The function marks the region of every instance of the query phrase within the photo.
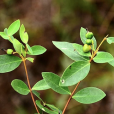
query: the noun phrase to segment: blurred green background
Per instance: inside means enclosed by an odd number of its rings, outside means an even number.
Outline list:
[[[30,40],[29,41],[30,46],[37,45],[41,45],[48,49],[45,54],[38,56],[34,56],[35,60],[33,64],[27,61],[28,70],[30,81],[32,86],[38,81],[43,78],[40,73],[46,71],[55,73],[61,76],[66,67],[73,62],[52,44],[52,41],[62,41],[75,42],[81,44],[80,35],[80,27],[88,28],[88,30],[93,32],[98,44],[100,43],[103,38],[108,34],[114,37],[114,0],[0,0],[0,31],[2,31],[7,27],[14,21],[18,18],[24,24],[29,35]],[[78,89],[79,90],[85,87],[91,87],[89,86],[97,87],[103,90],[107,95],[103,100],[93,104],[89,105],[84,105],[79,103],[74,100],[71,101],[65,113],[66,114],[114,114],[114,68],[108,64],[96,64],[92,61],[91,70],[89,74],[81,83]],[[0,114],[34,114],[35,110],[34,106],[31,99],[30,94],[26,96],[23,96],[15,92],[12,88],[10,84],[13,79],[20,79],[27,83],[24,68],[22,63],[17,69],[9,73],[0,74]],[[54,104],[62,110],[65,104],[68,97],[67,95],[62,95],[58,94],[51,90],[44,91],[40,91],[41,97],[45,102]],[[114,44],[109,45],[107,42],[104,42],[100,49],[102,51],[109,51],[114,57]],[[0,37],[0,48],[12,48],[11,42],[6,41]],[[19,40],[19,32],[14,35]],[[0,55],[5,53],[0,49]],[[74,86],[69,89],[73,90]]]

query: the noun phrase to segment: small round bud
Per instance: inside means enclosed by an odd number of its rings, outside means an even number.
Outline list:
[[[87,39],[86,42],[86,44],[91,45],[92,45],[93,40],[89,39]]]
[[[13,50],[11,49],[7,49],[7,54],[10,54],[8,55],[13,54]]]
[[[93,35],[93,33],[91,32],[87,32],[86,37],[88,39],[92,39]]]
[[[83,52],[86,53],[90,51],[91,50],[91,46],[87,44],[84,44],[83,48]]]

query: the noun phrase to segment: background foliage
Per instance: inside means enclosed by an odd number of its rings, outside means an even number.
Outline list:
[[[20,19],[25,26],[26,30],[29,34],[30,38],[29,42],[30,46],[37,45],[41,45],[47,48],[47,52],[39,56],[35,56],[35,60],[33,64],[29,62],[27,63],[31,85],[32,87],[38,80],[42,79],[41,72],[52,72],[61,75],[63,71],[72,61],[68,58],[59,50],[52,44],[52,41],[68,41],[72,43],[76,42],[77,43],[82,44],[82,43],[79,37],[80,36],[79,32],[81,27],[87,28],[94,33],[98,43],[99,44],[103,37],[109,34],[109,36],[114,36],[114,1],[112,0],[71,0],[55,0],[0,0],[0,32],[11,23],[17,19]],[[90,73],[89,73],[88,77],[83,80],[78,89],[79,90],[85,87],[94,86],[99,88],[103,90],[107,95],[102,101],[89,105],[85,105],[77,103],[73,100],[71,102],[65,114],[113,114],[114,110],[113,108],[114,106],[114,72],[113,67],[108,64],[97,64],[93,62]],[[32,114],[35,110],[31,100],[30,95],[26,96],[20,95],[13,90],[10,84],[12,80],[16,78],[25,81],[26,79],[23,64],[21,64],[18,69],[12,72],[4,74],[0,74],[0,114]],[[63,109],[65,103],[68,97],[67,95],[60,95],[51,90],[44,91],[40,91],[42,98],[48,103],[53,103],[61,109]],[[109,51],[114,57],[114,44],[109,45],[106,41],[101,47],[101,51]],[[12,48],[10,43],[0,38],[0,48]],[[15,37],[18,38],[20,34],[15,34]],[[5,54],[1,49],[0,54]],[[70,88],[71,90],[74,88]]]

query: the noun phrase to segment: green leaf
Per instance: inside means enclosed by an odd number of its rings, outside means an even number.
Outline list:
[[[84,56],[91,57],[91,53],[90,52],[86,53],[83,52],[83,46],[79,44],[73,43],[73,46],[80,55]]]
[[[113,57],[110,53],[106,52],[99,51],[98,53],[97,51],[97,54],[93,59],[94,62],[99,63],[104,63],[109,62],[113,60]]]
[[[32,55],[33,52],[31,47],[27,44],[26,45],[26,46],[30,54],[31,53]]]
[[[41,104],[39,100],[36,100],[36,105],[43,111],[49,114],[59,114],[57,112],[50,110]]]
[[[21,40],[23,40],[23,33],[25,32],[25,28],[23,24],[22,24],[20,28],[20,32],[19,30]]]
[[[97,47],[97,42],[95,36],[94,38],[94,35],[92,39],[94,44],[94,50],[92,45],[92,48],[94,51],[95,51]]]
[[[58,109],[58,108],[53,105],[49,104],[46,103],[46,107],[47,106],[51,109],[56,112],[58,112],[58,114],[62,114],[62,111]]]
[[[32,93],[39,98],[39,100],[43,102],[43,101],[40,97],[40,93],[36,92],[38,91],[32,90]]]
[[[57,75],[53,73],[49,72],[43,72],[42,75],[47,84],[55,91],[58,93],[63,94],[70,94],[70,92],[68,88],[69,87],[63,87],[59,86],[60,77]]]
[[[29,37],[27,32],[24,32],[23,37],[23,41],[25,44],[29,42],[28,41]]]
[[[4,30],[4,32],[0,32],[0,36],[4,38],[5,40],[9,40],[12,44],[12,42],[14,38],[13,36],[8,36],[7,29],[6,27]]]
[[[81,40],[83,43],[84,45],[86,42],[86,38],[87,40],[86,36],[87,30],[85,28],[81,27],[80,32],[80,36]]]
[[[8,37],[8,29],[6,27],[4,30],[4,32]]]
[[[108,63],[114,67],[114,57],[113,60],[109,62]]]
[[[12,42],[15,38],[12,36],[10,36],[11,39],[8,39]]]
[[[34,58],[30,57],[27,57],[26,59],[33,63],[34,62]]]
[[[87,39],[86,36],[87,30],[85,28],[81,27],[80,32],[81,42],[82,40],[83,44],[85,44]],[[94,43],[94,51],[96,49],[97,45],[97,43],[95,38],[94,35],[92,39]]]
[[[8,35],[11,36],[16,33],[19,29],[20,25],[20,20],[17,20],[15,21],[9,26],[8,31]]]
[[[114,43],[114,37],[109,37],[106,39],[109,44]]]
[[[16,52],[18,52],[20,55],[22,51],[22,44],[16,39],[14,39],[13,42],[14,50],[15,48]]]
[[[11,83],[11,85],[15,91],[23,95],[27,95],[30,91],[28,87],[23,81],[18,79],[14,79]]]
[[[23,24],[22,24],[20,28],[20,37],[23,43],[26,43],[24,44],[28,43],[28,34],[29,33],[25,32],[25,28]]]
[[[32,90],[43,90],[50,89],[50,86],[46,83],[44,79],[39,81],[32,87]]]
[[[101,90],[97,88],[93,87],[88,87],[86,88],[85,88],[79,91],[74,95],[73,96],[72,98],[81,103],[85,104],[89,104],[94,103],[101,100],[102,99],[107,95]]]
[[[22,44],[21,46],[21,52],[24,57],[26,57],[26,52],[24,47],[23,46]]]
[[[6,33],[2,32],[0,32],[0,36],[5,39],[8,40],[9,38]]]
[[[66,55],[70,58],[75,61],[81,61],[88,60],[88,58],[86,57],[84,57],[78,54],[74,48],[72,44],[72,43],[65,42],[61,42],[53,41],[53,44],[59,49]]]
[[[90,69],[90,65],[89,61],[77,61],[79,62],[75,62],[68,67],[64,72],[60,80],[60,81],[59,85],[62,86],[71,86],[77,83],[85,78],[88,74]]]
[[[42,46],[38,45],[35,45],[31,47],[32,50],[32,54],[29,52],[26,53],[30,55],[38,55],[43,54],[46,50],[47,49]]]
[[[5,54],[7,55],[0,55],[0,73],[10,72],[11,71],[15,69],[20,65],[22,61],[21,58],[18,57],[13,55],[9,55]]]
[[[36,91],[32,90],[33,94],[37,96],[39,98],[40,97],[40,93],[39,93]]]

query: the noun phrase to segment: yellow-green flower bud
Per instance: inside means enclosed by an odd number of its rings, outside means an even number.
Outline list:
[[[7,49],[7,54],[10,54],[8,55],[13,54],[13,50],[11,49]]]
[[[90,51],[91,50],[91,46],[87,44],[84,44],[83,48],[83,52],[86,53]]]
[[[93,33],[91,32],[87,32],[86,35],[87,40],[88,39],[92,39],[93,35]]]
[[[92,40],[91,39],[87,39],[86,42],[86,44],[91,45],[92,45]]]

